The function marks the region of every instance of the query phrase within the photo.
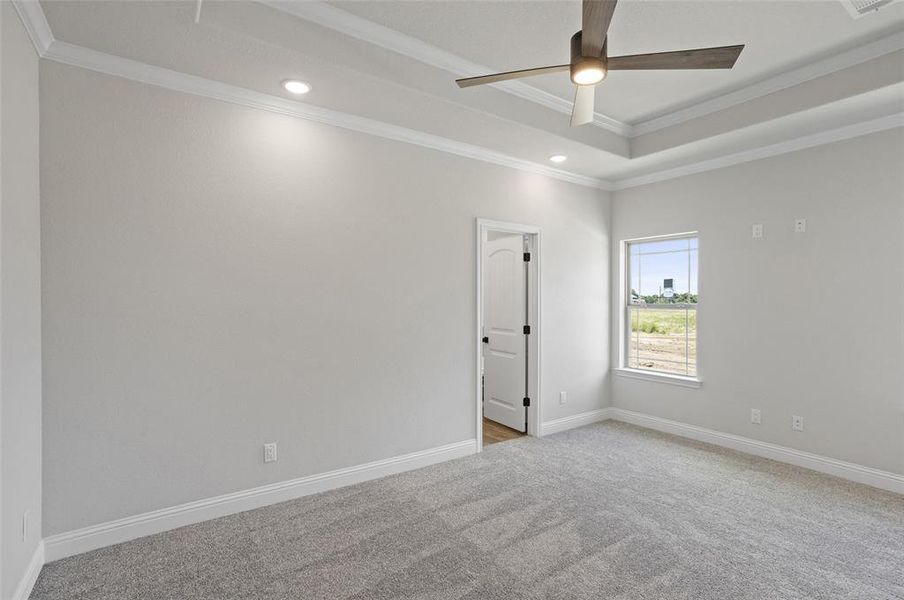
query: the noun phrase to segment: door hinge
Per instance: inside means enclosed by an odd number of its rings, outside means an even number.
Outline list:
[[[530,398],[528,397],[524,397],[523,400],[523,406],[525,407],[529,407],[530,405]]]
[[[530,262],[531,258],[531,253],[529,252],[524,252],[523,257],[524,262]]]
[[[524,325],[523,328],[523,332],[525,335],[529,335],[531,332],[531,330],[530,325]]]

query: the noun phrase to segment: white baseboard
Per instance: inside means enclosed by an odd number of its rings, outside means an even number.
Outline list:
[[[904,495],[904,475],[897,474],[757,440],[618,408],[611,408],[609,418],[648,428],[724,447],[773,460],[798,466]]]
[[[320,474],[268,485],[150,512],[48,537],[38,547],[12,600],[26,600],[44,563],[183,526],[386,476],[473,454],[478,446],[474,439]],[[904,476],[748,438],[622,409],[610,407],[544,422],[540,432],[544,436],[609,419],[621,421],[821,472],[904,495]]]
[[[544,436],[549,435],[570,429],[580,427],[611,418],[610,414],[611,408],[603,408],[553,420],[542,422],[541,435]]]
[[[236,492],[124,518],[44,538],[44,552],[48,562],[107,546],[228,515],[402,472],[477,453],[476,440],[472,439],[443,446],[319,474]]]
[[[29,597],[45,562],[44,542],[40,541],[37,546],[22,578],[12,595],[11,600],[28,600]]]

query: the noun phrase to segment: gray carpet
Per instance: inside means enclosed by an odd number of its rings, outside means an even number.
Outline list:
[[[524,438],[491,446],[480,455],[211,521],[58,561],[44,567],[31,598],[35,600],[357,599],[758,599],[904,599],[904,497],[808,471],[609,421],[542,439]]]

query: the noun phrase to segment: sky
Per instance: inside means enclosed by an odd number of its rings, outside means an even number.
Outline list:
[[[637,243],[631,243],[629,271],[631,280],[631,287],[643,296],[659,294],[664,279],[673,278],[673,289],[676,294],[687,292],[689,287],[691,293],[697,294],[697,239],[684,239]]]

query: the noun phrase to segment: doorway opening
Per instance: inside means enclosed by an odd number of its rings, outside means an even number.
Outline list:
[[[479,449],[488,444],[506,441],[527,435],[537,435],[541,408],[539,395],[540,355],[540,229],[534,226],[477,219],[477,374],[477,440]]]

